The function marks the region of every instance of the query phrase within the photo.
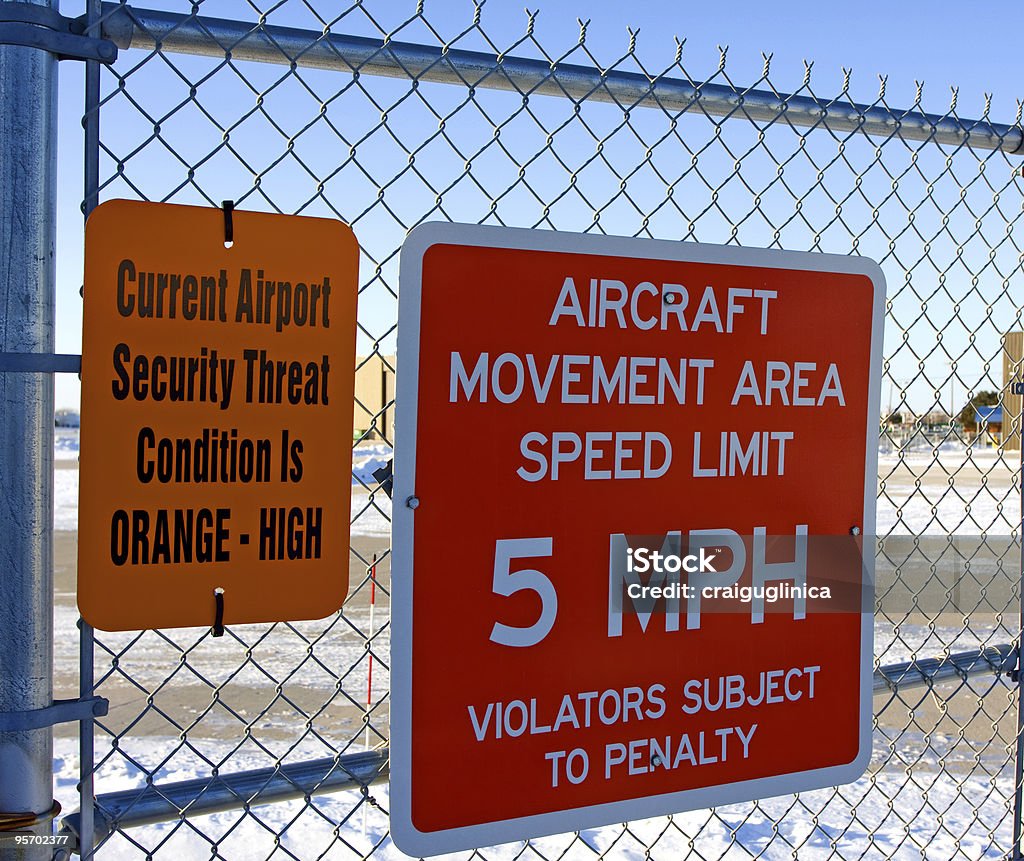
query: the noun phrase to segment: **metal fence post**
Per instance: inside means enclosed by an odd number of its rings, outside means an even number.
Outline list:
[[[84,145],[84,188],[83,213],[86,219],[98,204],[99,182],[99,133],[100,63],[88,61],[85,72]],[[79,791],[81,822],[79,838],[79,855],[83,861],[92,860],[95,845],[94,810],[95,727],[92,718],[79,722],[79,754],[80,758]],[[80,619],[80,663],[79,696],[83,699],[93,696],[95,684],[94,667],[94,630],[84,619]],[[101,36],[100,21],[102,14],[102,0],[88,0],[86,7],[87,28],[85,34],[96,39]]]
[[[0,713],[41,709],[53,703],[53,548],[52,539],[54,396],[52,373],[0,373]],[[51,53],[34,47],[0,45],[0,330],[0,352],[53,353],[54,346],[57,60]],[[20,829],[51,834],[53,807],[52,729],[0,733],[0,821],[9,814],[32,814]],[[20,849],[0,848],[0,860],[27,857]],[[55,10],[56,0],[29,0]]]
[[[1021,572],[1019,592],[1020,608],[1019,627],[1017,642],[1017,667],[1013,677],[1017,686],[1017,728],[1014,776],[1014,797],[1012,847],[1010,861],[1021,861],[1024,857],[1021,846],[1022,834],[1022,822],[1024,822],[1024,666],[1022,666],[1022,648],[1024,648],[1024,457],[1022,457],[1018,477],[1021,505],[1021,531],[1018,539],[1021,545]]]
[[[79,855],[83,861],[91,861],[95,847],[95,829],[94,825],[95,803],[94,773],[95,767],[94,722],[91,718],[80,722],[79,727],[79,792],[81,819],[81,827],[79,833]],[[83,619],[79,619],[80,639],[80,697],[84,699],[93,696],[95,684],[94,669],[94,629]]]

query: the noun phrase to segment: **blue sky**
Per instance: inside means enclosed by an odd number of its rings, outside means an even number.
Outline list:
[[[844,67],[853,69],[851,92],[858,101],[873,101],[878,91],[878,74],[888,74],[888,104],[901,108],[913,103],[917,81],[924,81],[924,107],[940,114],[949,106],[950,86],[959,86],[959,115],[973,118],[982,115],[985,93],[992,93],[992,120],[1012,124],[1017,111],[1016,98],[1024,88],[1011,74],[1019,54],[1019,25],[1015,8],[1004,2],[975,7],[949,3],[880,3],[836,4],[817,2],[684,4],[667,2],[548,2],[538,5],[534,36],[552,56],[568,50],[578,41],[578,17],[589,19],[586,44],[598,63],[610,65],[628,50],[631,25],[636,34],[636,57],[651,72],[670,65],[676,53],[675,35],[686,40],[682,63],[693,79],[713,77],[719,65],[719,45],[728,47],[727,72],[732,83],[743,87],[761,76],[764,52],[773,54],[770,80],[780,91],[798,90],[804,77],[804,60],[813,61],[812,89],[821,97],[830,97],[841,88]],[[78,208],[82,192],[82,146],[80,124],[83,84],[80,64],[61,63],[59,163],[58,350],[72,353],[80,350],[81,218]],[[524,33],[527,17],[520,3],[488,0],[481,13],[483,29],[501,46],[509,45]],[[362,11],[347,18],[355,33],[373,34],[367,12],[386,31],[413,15],[415,2],[365,0]],[[462,0],[425,0],[425,18],[447,40],[472,22],[473,4]],[[361,302],[371,323],[384,331],[394,315],[393,299],[386,290],[368,291]],[[136,157],[132,180],[152,184],[146,191],[153,197],[166,170],[158,158]],[[234,0],[206,0],[203,13],[221,17],[255,16],[248,4]],[[112,107],[105,115],[104,138],[128,140],[131,117]],[[57,380],[57,406],[77,406],[78,380],[64,375]],[[295,0],[271,13],[271,23],[302,24],[307,18]],[[322,94],[347,76],[318,73],[308,76]],[[226,88],[205,98],[229,112],[238,96]],[[369,233],[389,230],[371,213],[355,226]],[[202,61],[174,57],[175,63],[188,74],[203,74]],[[183,147],[196,120],[175,116]],[[979,360],[961,374],[970,385],[983,376]],[[430,37],[421,27],[400,32],[400,40]],[[126,68],[145,54],[123,51],[119,68]],[[610,232],[633,232],[632,226],[605,221],[601,225]],[[154,0],[149,6],[186,9],[190,4]],[[235,196],[231,188],[210,185],[209,195]],[[893,373],[898,381],[915,373],[910,365]],[[79,14],[79,4],[63,3],[64,14]],[[928,392],[915,392],[911,399],[926,404]],[[320,8],[342,9],[344,5],[322,0]],[[114,184],[107,196],[126,194]],[[260,70],[273,76],[282,74],[279,68]],[[171,199],[194,203],[185,193]],[[575,224],[568,214],[558,226]],[[483,159],[476,168],[482,173],[488,164]],[[570,61],[586,62],[578,52]],[[370,164],[377,154],[362,156]],[[463,46],[480,48],[479,40]],[[757,243],[756,233],[744,241]],[[716,240],[713,232],[701,240]]]

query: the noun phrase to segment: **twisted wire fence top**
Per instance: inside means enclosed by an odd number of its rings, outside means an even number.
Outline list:
[[[101,29],[124,49],[116,65],[101,72],[100,98],[85,111],[100,120],[98,196],[220,205],[340,218],[352,225],[361,243],[358,374],[393,374],[400,244],[412,226],[439,220],[865,255],[881,263],[888,285],[879,476],[877,664],[1010,643],[1018,636],[1020,524],[1019,420],[1008,404],[1002,366],[1008,333],[1022,329],[1021,246],[1015,230],[1023,212],[1020,109],[1007,125],[990,120],[987,100],[965,120],[955,90],[945,113],[927,113],[923,88],[898,102],[882,77],[870,102],[847,69],[838,92],[819,90],[811,64],[779,74],[767,55],[755,80],[734,81],[724,48],[716,67],[691,69],[682,41],[671,55],[651,58],[630,34],[617,58],[597,57],[582,21],[574,43],[547,46],[531,13],[521,33],[491,32],[481,4],[458,19],[405,3],[400,22],[392,5],[289,0],[273,4],[207,1],[148,10],[103,3]],[[390,501],[374,473],[391,458],[393,390],[357,403],[354,439],[340,427],[338,445],[353,443],[351,593],[343,612],[319,622],[236,627],[216,641],[203,629],[96,636],[95,692],[111,699],[110,715],[97,722],[95,788],[100,793],[189,777],[284,765],[374,748],[388,741]],[[875,755],[868,777],[850,786],[538,841],[483,857],[677,856],[682,847],[701,858],[1004,857],[1010,844],[1007,817],[1013,799],[1014,687],[996,676],[961,680],[937,695],[892,691],[876,699]],[[361,857],[398,854],[387,838],[387,791],[375,786],[360,793],[315,795],[269,809],[240,796],[235,812],[140,829],[118,829],[100,846],[97,857]],[[1002,434],[982,420],[968,434],[959,413],[984,390],[1007,408]],[[462,461],[457,430],[451,441],[452,480],[473,506],[472,465]],[[73,625],[73,610],[58,603],[58,623]],[[57,655],[60,673],[75,656]]]

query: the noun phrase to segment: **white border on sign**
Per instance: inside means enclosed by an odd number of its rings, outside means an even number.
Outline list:
[[[876,517],[877,439],[880,405],[885,288],[884,274],[876,262],[862,257],[498,227],[435,222],[414,227],[401,248],[400,265],[392,540],[392,656],[390,722],[390,816],[392,837],[398,848],[409,855],[434,855],[538,837],[849,783],[863,776],[872,754],[872,726],[874,603],[873,590],[865,590],[861,615],[860,742],[857,757],[845,765],[558,811],[432,832],[420,832],[411,819],[412,661],[414,511],[407,503],[415,494],[422,265],[425,252],[433,245],[458,245],[865,275],[874,289],[866,439],[863,533],[866,542],[873,537]],[[874,553],[867,553],[864,562],[868,576],[874,580]]]

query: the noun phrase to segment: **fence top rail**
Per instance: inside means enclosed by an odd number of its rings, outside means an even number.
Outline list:
[[[229,52],[232,59],[416,80],[543,95],[616,104],[628,110],[638,107],[657,108],[669,113],[699,111],[715,117],[741,116],[764,124],[782,123],[801,128],[820,128],[839,136],[861,133],[872,136],[1000,151],[1009,155],[1024,154],[1024,133],[1020,122],[1010,125],[960,118],[952,110],[943,116],[916,110],[896,110],[882,103],[862,105],[844,96],[833,100],[663,76],[651,77],[641,73],[512,56],[317,31],[139,8],[115,3],[103,3],[103,33],[121,49],[144,49],[222,58]]]

